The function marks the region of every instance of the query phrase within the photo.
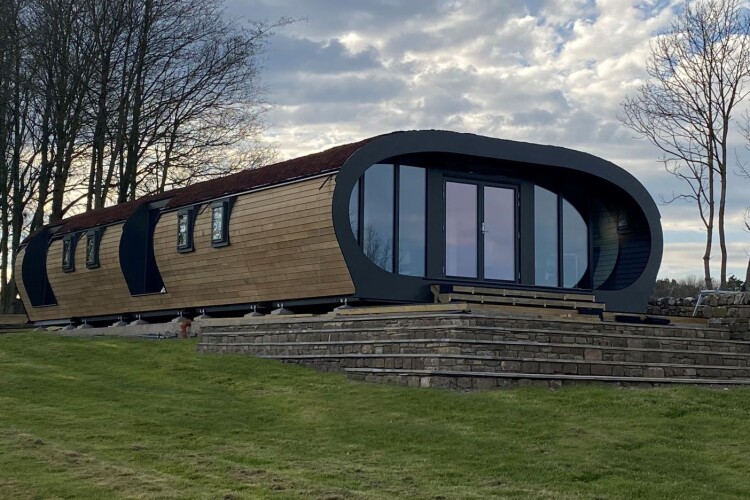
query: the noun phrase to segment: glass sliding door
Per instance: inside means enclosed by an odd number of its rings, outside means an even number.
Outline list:
[[[516,250],[517,246],[516,209],[517,194],[514,188],[485,185],[480,183],[447,181],[445,185],[445,275],[449,276],[493,280],[516,281]]]
[[[477,219],[478,215],[477,206],[477,185],[473,184],[456,182],[446,182],[445,191],[446,214],[445,223],[445,272],[447,276],[456,276],[474,278],[478,277],[477,266],[478,244],[477,240],[478,228]]]
[[[483,241],[483,255],[484,279],[514,281],[516,274],[516,217],[515,213],[516,197],[516,189],[484,186],[483,191],[483,221],[482,225]]]

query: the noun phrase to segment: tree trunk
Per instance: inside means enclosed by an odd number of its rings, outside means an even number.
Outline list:
[[[726,169],[724,168],[721,178],[720,195],[718,215],[718,230],[721,256],[720,279],[720,288],[725,289],[727,285],[727,250],[725,232],[725,219],[726,191]]]
[[[137,166],[139,154],[141,115],[143,101],[146,58],[148,52],[152,18],[153,0],[145,0],[142,27],[139,39],[135,70],[135,86],[133,92],[133,106],[131,114],[131,125],[128,136],[127,151],[127,157],[123,174],[120,185],[120,192],[118,198],[118,203],[134,199],[136,194],[136,188]]]
[[[52,165],[50,147],[50,135],[51,109],[53,105],[51,93],[48,82],[46,90],[46,96],[42,119],[40,144],[41,156],[38,186],[38,196],[37,205],[30,229],[33,231],[43,226],[49,192],[49,185],[52,172]]]
[[[712,153],[709,152],[708,185],[708,222],[706,225],[706,245],[703,258],[704,270],[705,289],[713,289],[713,284],[711,275],[710,262],[712,248],[714,220],[715,214],[714,185],[715,181],[714,176],[713,165],[711,159]]]

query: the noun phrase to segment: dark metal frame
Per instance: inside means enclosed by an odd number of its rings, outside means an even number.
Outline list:
[[[67,273],[75,272],[75,264],[76,244],[80,233],[70,233],[72,234],[65,235],[62,240],[63,247],[62,252],[62,270]]]
[[[658,209],[647,191],[632,175],[606,160],[584,153],[563,148],[495,139],[473,135],[441,131],[414,131],[385,135],[371,141],[352,154],[339,171],[332,206],[334,229],[355,287],[353,297],[361,300],[387,302],[409,302],[432,301],[429,284],[477,284],[476,280],[446,279],[442,272],[442,261],[438,265],[432,256],[439,255],[444,259],[442,216],[444,209],[441,193],[444,175],[479,177],[487,174],[497,182],[510,178],[519,185],[521,216],[517,226],[521,233],[519,256],[534,255],[533,220],[524,214],[533,214],[533,183],[550,188],[567,200],[588,220],[588,200],[592,192],[604,197],[609,205],[622,206],[635,213],[642,222],[639,228],[639,247],[647,246],[637,276],[619,261],[628,258],[621,253],[611,279],[593,291],[599,301],[606,302],[609,309],[636,312],[644,310],[660,264],[663,242]],[[379,268],[364,255],[350,228],[348,212],[349,199],[353,186],[370,165],[388,162],[428,167],[427,220],[427,271],[424,279],[392,273]],[[523,258],[518,266],[521,276],[520,283],[498,282],[504,287],[534,288],[534,259]],[[579,284],[591,287],[593,273],[589,269]],[[614,288],[614,275],[621,270],[625,273]],[[588,258],[593,259],[593,253],[589,247]],[[419,157],[428,158],[420,165]]]
[[[488,180],[487,176],[467,175],[455,175],[447,174],[443,176],[444,181],[443,192],[443,221],[447,220],[447,202],[446,183],[451,182],[470,184],[477,186],[477,250],[477,278],[457,276],[447,274],[446,256],[447,248],[443,249],[442,255],[443,265],[443,278],[450,280],[475,280],[482,283],[519,283],[521,278],[520,263],[520,245],[522,237],[520,229],[520,184],[505,182],[498,180]],[[514,246],[514,280],[502,280],[485,277],[485,239],[482,227],[486,219],[484,208],[485,187],[503,188],[512,190],[514,194],[513,234]],[[442,235],[445,236],[445,230]]]
[[[56,306],[57,302],[47,274],[47,260],[49,244],[57,228],[43,228],[35,234],[29,237],[24,247],[24,257],[21,268],[23,283],[26,289],[32,307],[39,307]]]
[[[130,294],[134,296],[158,293],[164,288],[163,280],[159,272],[153,249],[153,237],[155,228],[161,214],[161,210],[168,200],[141,206],[132,214],[128,218],[123,225],[119,248],[119,257],[120,267],[129,289]]]
[[[180,253],[188,253],[194,251],[194,227],[196,206],[191,206],[189,207],[182,208],[177,211],[177,251]],[[187,230],[186,232],[187,240],[184,244],[180,244],[179,240],[180,226],[180,220],[183,216],[187,218]]]
[[[395,162],[388,162],[384,161],[380,164],[388,164],[392,166],[394,179],[393,184],[393,240],[391,246],[392,257],[391,268],[390,272],[396,274],[400,274],[399,263],[399,252],[400,206],[401,202],[400,197],[400,172],[402,166],[413,166]],[[357,228],[357,234],[354,236],[361,248],[364,243],[364,215],[365,201],[364,197],[365,189],[365,177],[362,175],[357,186],[358,190],[357,197],[358,201]],[[427,220],[425,220],[425,247],[424,251],[425,273],[427,272]],[[427,217],[427,170],[425,167],[425,217]],[[347,214],[350,206],[347,203]]]
[[[86,269],[94,269],[100,267],[99,252],[100,244],[104,228],[99,227],[90,229],[86,232]],[[94,243],[93,255],[91,259],[88,252],[89,242],[92,238]]]
[[[231,197],[221,200],[215,201],[211,203],[210,226],[211,246],[214,248],[218,248],[227,246],[230,244],[229,235],[229,222],[231,213],[236,197]],[[213,230],[214,210],[220,206],[222,209],[222,237],[217,240],[213,238]]]

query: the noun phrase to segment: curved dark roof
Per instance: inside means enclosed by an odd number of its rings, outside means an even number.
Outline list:
[[[284,161],[259,168],[246,170],[223,177],[201,182],[185,187],[142,197],[138,199],[97,210],[90,211],[67,218],[45,227],[61,226],[55,234],[63,234],[109,224],[127,219],[132,214],[145,204],[162,200],[169,199],[166,208],[171,209],[246,191],[264,186],[268,186],[323,173],[336,171],[359,147],[381,136],[376,136],[353,143],[337,146],[324,151]]]
[[[557,172],[562,176],[573,173],[575,179],[586,179],[591,197],[596,198],[598,187],[607,187],[607,196],[613,195],[633,201],[647,222],[650,242],[646,264],[634,282],[620,290],[596,290],[596,296],[620,308],[615,310],[638,312],[645,308],[645,301],[653,287],[657,275],[663,252],[663,237],[658,208],[644,186],[631,174],[613,163],[590,154],[561,147],[498,139],[471,134],[436,130],[422,130],[405,132],[381,137],[359,148],[343,164],[337,177],[332,203],[332,214],[334,229],[357,294],[363,297],[394,300],[396,292],[404,302],[414,301],[424,291],[424,280],[388,272],[375,265],[363,252],[351,229],[348,208],[353,187],[367,168],[383,159],[427,153],[431,155],[457,155],[489,159],[498,167],[512,161],[514,168],[535,169],[541,176],[546,172]],[[379,279],[380,273],[388,275],[388,279]]]

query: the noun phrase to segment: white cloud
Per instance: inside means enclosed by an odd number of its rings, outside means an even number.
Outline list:
[[[250,18],[307,17],[283,30],[271,42],[265,79],[271,91],[270,100],[279,104],[271,114],[268,139],[277,143],[283,157],[292,157],[393,130],[423,128],[441,128],[568,147],[589,152],[621,165],[643,182],[657,201],[683,188],[663,170],[657,150],[617,122],[621,101],[643,81],[651,37],[668,27],[679,0],[527,0],[519,3],[502,0],[437,0],[350,2],[335,0],[230,0],[229,13]],[[701,274],[704,234],[692,204],[660,205],[665,232],[665,257],[661,275]],[[727,221],[731,272],[744,275],[745,247],[750,247],[750,236],[741,229],[741,211],[750,201],[750,181],[732,177]],[[739,136],[735,136],[739,156],[747,157]]]

